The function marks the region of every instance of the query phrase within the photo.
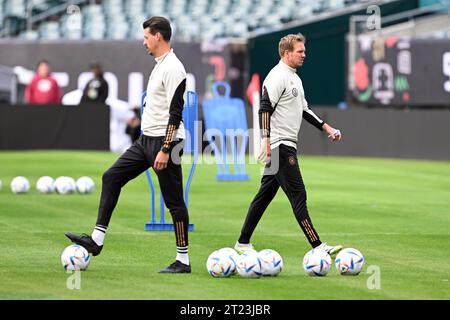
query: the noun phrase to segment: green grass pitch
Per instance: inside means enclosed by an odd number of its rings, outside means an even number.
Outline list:
[[[195,231],[189,234],[192,274],[159,275],[158,270],[172,262],[175,256],[175,243],[173,232],[144,232],[144,225],[149,219],[149,191],[144,174],[124,186],[110,225],[102,254],[93,258],[88,269],[76,279],[64,271],[60,262],[60,253],[70,243],[64,236],[65,231],[90,233],[96,220],[102,173],[115,161],[117,155],[105,152],[32,151],[28,152],[0,152],[0,175],[3,185],[0,195],[0,299],[192,299],[196,300],[219,299],[284,299],[289,300],[312,299],[450,299],[450,163],[443,162],[333,157],[300,157],[300,165],[308,193],[308,207],[313,222],[323,241],[356,248],[365,256],[365,264],[360,276],[340,276],[334,267],[326,277],[308,277],[301,267],[302,257],[310,248],[293,215],[289,202],[281,189],[253,234],[252,242],[258,249],[271,248],[277,250],[284,258],[284,269],[278,277],[254,279],[232,278],[214,279],[207,273],[205,265],[208,255],[216,249],[234,245],[237,238],[249,204],[258,189],[260,165],[247,165],[250,182],[216,182],[216,165],[201,164],[197,168],[189,196],[190,221],[195,224]],[[91,176],[96,181],[96,189],[92,195],[41,195],[35,189],[36,180],[42,175],[79,177],[83,175]],[[31,191],[23,196],[10,193],[9,182],[17,175],[27,176],[31,184]],[[80,287],[71,290],[67,283]],[[183,178],[186,182],[188,165]]]

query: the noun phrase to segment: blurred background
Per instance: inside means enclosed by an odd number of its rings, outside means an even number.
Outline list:
[[[154,63],[142,46],[142,23],[152,15],[161,15],[171,19],[173,30],[172,46],[185,65],[188,76],[188,89],[199,94],[199,116],[202,121],[202,103],[214,96],[210,88],[218,81],[225,81],[230,85],[232,97],[241,99],[245,105],[248,128],[253,128],[252,113],[258,106],[252,106],[252,98],[269,71],[278,61],[278,42],[285,34],[302,32],[306,37],[307,58],[304,65],[298,72],[303,81],[306,97],[312,110],[343,132],[344,138],[341,144],[331,144],[313,128],[307,125],[302,127],[299,151],[304,154],[389,157],[423,159],[450,160],[447,126],[450,122],[450,0],[393,0],[375,1],[353,0],[196,0],[0,0],[0,150],[58,149],[105,150],[121,153],[129,146],[139,130],[139,111],[142,95]],[[60,96],[47,102],[30,99],[30,90],[42,59],[46,61],[48,69],[60,90]],[[100,101],[98,89],[104,80],[107,86],[106,100]],[[54,83],[35,83],[37,89],[50,90]]]

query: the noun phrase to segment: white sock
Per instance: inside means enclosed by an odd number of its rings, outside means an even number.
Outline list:
[[[185,247],[177,247],[177,253],[176,260],[180,261],[181,262],[186,265],[190,265],[190,263],[188,253],[188,248],[187,246]]]
[[[96,225],[96,226],[93,231],[91,236],[94,241],[97,245],[102,246],[103,244],[106,233],[107,227],[99,225]]]

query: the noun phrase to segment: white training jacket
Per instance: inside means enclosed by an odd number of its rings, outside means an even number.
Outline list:
[[[182,112],[184,104],[184,96],[186,85],[186,72],[184,67],[171,48],[170,51],[159,57],[155,58],[156,63],[150,75],[147,87],[147,95],[145,101],[145,105],[142,117],[142,129],[144,135],[154,137],[164,136],[171,141],[175,138],[181,139],[185,139],[185,132],[182,120]]]
[[[282,144],[297,148],[297,144],[298,136],[303,118],[316,127],[321,130],[324,122],[309,108],[305,96],[302,82],[295,69],[290,67],[281,61],[269,72],[262,85],[262,94],[259,113],[260,113],[260,126],[263,131],[263,136],[270,136],[271,146],[271,150]]]

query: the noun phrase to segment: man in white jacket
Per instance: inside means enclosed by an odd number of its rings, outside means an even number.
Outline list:
[[[263,82],[259,114],[262,137],[260,160],[267,162],[260,188],[251,204],[235,248],[240,253],[253,247],[250,243],[250,239],[262,215],[281,187],[290,201],[294,214],[299,225],[312,247],[323,250],[332,255],[340,251],[342,246],[331,246],[321,242],[318,234],[313,225],[308,212],[306,202],[306,190],[302,178],[297,157],[297,141],[302,118],[322,131],[326,132],[331,140],[338,142],[341,138],[341,133],[324,122],[308,107],[301,79],[296,73],[296,69],[303,65],[306,54],[304,35],[298,34],[291,34],[282,38],[279,43],[279,53],[281,60],[269,73]]]
[[[149,54],[155,58],[156,62],[148,81],[146,101],[142,117],[142,135],[104,174],[102,180],[102,189],[97,222],[91,235],[79,235],[71,233],[65,233],[71,241],[81,245],[95,256],[101,252],[107,228],[120,194],[121,188],[129,181],[133,179],[150,167],[156,172],[165,202],[172,216],[175,232],[177,253],[175,262],[160,271],[162,273],[191,273],[191,268],[188,253],[188,232],[189,216],[183,197],[180,147],[174,147],[183,141],[185,134],[182,121],[183,97],[186,86],[186,74],[184,66],[174,53],[170,45],[171,31],[170,23],[166,18],[156,16],[149,19],[143,23],[144,35],[144,45]]]

